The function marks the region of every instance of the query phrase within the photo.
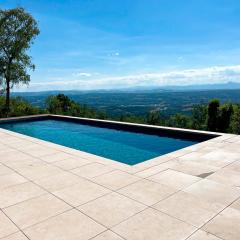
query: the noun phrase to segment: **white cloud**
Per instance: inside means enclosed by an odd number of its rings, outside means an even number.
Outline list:
[[[66,90],[77,89],[81,90],[104,89],[123,88],[127,87],[140,86],[161,86],[206,84],[223,83],[230,82],[228,81],[240,82],[240,65],[235,65],[233,66],[216,66],[205,68],[195,69],[179,70],[167,72],[157,73],[144,73],[131,75],[119,76],[112,76],[102,77],[99,74],[99,78],[93,78],[93,75],[91,74],[81,72],[67,76],[56,81],[48,81],[35,83],[31,82],[28,91],[51,90]],[[85,78],[79,80],[76,76],[87,77],[87,81]],[[58,79],[57,77],[54,79]]]
[[[76,77],[90,77],[93,75],[91,73],[83,72],[80,72],[76,73],[71,74]]]

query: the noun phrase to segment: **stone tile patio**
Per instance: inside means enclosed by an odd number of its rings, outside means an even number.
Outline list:
[[[221,136],[131,167],[114,161],[12,132],[0,128],[0,240],[89,240],[233,240],[240,240],[240,136],[225,134]]]

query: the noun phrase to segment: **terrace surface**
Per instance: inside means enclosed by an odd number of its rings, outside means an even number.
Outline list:
[[[0,129],[0,240],[74,240],[78,239],[107,240],[231,240],[240,240],[240,136],[225,134],[221,136],[134,166],[130,166],[86,153],[5,130]]]

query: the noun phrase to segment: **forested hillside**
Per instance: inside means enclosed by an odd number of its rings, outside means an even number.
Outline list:
[[[186,91],[162,91],[158,90],[148,91],[123,92],[117,91],[95,91],[90,92],[72,91],[66,91],[60,92],[68,96],[73,100],[81,104],[85,104],[102,112],[106,112],[109,116],[114,117],[124,115],[135,115],[144,116],[151,111],[161,111],[161,114],[165,116],[170,116],[179,113],[191,116],[193,105],[205,103],[206,104],[212,99],[217,98],[223,103],[230,101],[236,103],[240,103],[240,88],[235,90],[208,90]],[[21,96],[23,97],[35,106],[45,108],[45,99],[50,95],[55,95],[59,93],[59,91],[53,91],[51,92],[19,93],[15,93],[14,95]]]
[[[164,115],[159,109],[150,111],[144,115],[130,114],[123,114],[119,116],[117,115],[113,116],[109,115],[103,111],[100,111],[86,105],[82,105],[63,94],[59,94],[57,95],[50,95],[45,100],[44,109],[34,106],[29,103],[21,97],[12,98],[10,102],[10,107],[9,116],[33,115],[34,114],[45,113],[58,114],[72,116],[92,118],[105,119],[129,122],[150,124],[153,125],[158,125],[182,128],[205,130],[220,132],[224,132],[240,134],[240,104],[232,103],[233,102],[222,103],[217,99],[213,99],[206,104],[196,104],[191,107],[191,114],[186,115],[178,113],[168,116]],[[0,97],[0,117],[5,117],[4,106],[4,98]]]

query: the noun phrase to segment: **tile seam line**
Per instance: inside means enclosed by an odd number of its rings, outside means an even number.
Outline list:
[[[57,146],[64,147],[64,146],[57,144],[56,148],[52,147],[50,147],[48,148],[53,149],[57,151],[66,153],[67,154],[71,155],[75,157],[78,156],[68,152],[63,151],[58,149]],[[42,146],[48,147],[48,146],[45,145],[49,142],[45,140],[43,144],[38,138],[34,138],[36,139],[38,143],[31,141],[32,142],[36,144],[38,144]],[[198,152],[195,150],[193,150],[187,153],[184,153],[184,154],[177,157],[173,157],[173,158],[165,162],[167,162],[186,155],[194,152]],[[24,152],[16,148],[13,147],[15,146],[9,146],[14,149],[22,152],[23,153],[30,155],[32,157],[36,157],[36,156],[31,155],[26,152]],[[25,140],[25,135],[21,134],[20,135],[24,136],[22,137],[17,136],[17,138],[19,138]],[[86,160],[92,161],[88,158],[80,157],[82,158]],[[37,157],[38,158],[45,157],[43,156],[37,156]],[[44,156],[47,156],[52,155],[51,153]],[[106,165],[111,165],[108,161]],[[85,152],[78,150],[77,151],[85,153]],[[141,172],[141,170],[134,173],[135,175],[137,172]],[[31,138],[30,137],[26,135],[27,138]],[[212,139],[205,141],[206,142],[211,140]],[[93,155],[98,157],[100,157],[97,155]],[[205,147],[203,146],[204,147],[200,147],[200,149]],[[156,164],[155,166],[159,165],[160,164]],[[8,133],[11,137],[12,135]],[[182,149],[176,151],[176,152],[181,150]],[[130,174],[129,172],[125,171],[126,172]],[[76,150],[77,149],[72,149],[74,150]],[[151,160],[152,159],[148,160],[151,161]],[[200,144],[202,143],[197,143]],[[13,133],[15,133],[14,131]],[[71,149],[73,148],[69,148]],[[163,154],[162,156],[164,156]],[[40,160],[42,160],[41,158]],[[151,168],[150,166],[149,168]]]
[[[35,183],[31,180],[28,181],[36,185],[46,192],[52,195],[65,203],[71,207],[72,207],[69,211],[73,209],[75,209],[83,214],[88,217],[95,221],[95,222],[99,224],[105,228],[106,228],[106,226],[100,223],[91,217],[86,214],[82,212],[76,207],[73,206],[69,203],[65,201],[53,193],[48,191],[48,190],[44,188],[36,183]],[[121,195],[125,197],[125,196],[119,193],[105,187],[107,189],[111,191],[95,199],[89,201],[81,205],[87,204],[87,203],[95,200],[102,197],[112,193],[113,192],[114,192]],[[27,200],[14,204],[15,205],[16,205],[23,202],[30,200],[30,199],[28,199]],[[43,221],[42,222],[46,221],[56,216],[53,216]],[[30,226],[33,226],[39,224],[37,223],[32,225]],[[33,199],[37,198],[40,196],[36,196],[38,197],[30,198]],[[148,208],[148,206],[147,205],[145,209],[144,207],[144,210]],[[78,184],[74,184],[71,186],[76,185]],[[13,171],[18,172],[13,169]],[[91,183],[95,183],[95,184],[97,183],[93,182]],[[24,177],[27,179],[29,178]],[[139,181],[142,179],[137,180]],[[47,194],[45,193],[46,194],[41,194],[43,195]],[[79,204],[78,208],[80,206]],[[57,216],[61,214],[56,215]],[[86,178],[85,180],[87,180]]]
[[[138,212],[124,220],[115,225],[114,225],[110,228],[113,228],[122,223],[123,222],[124,222],[138,214],[148,209],[151,209],[169,216],[169,217],[173,218],[177,220],[193,227],[197,228],[197,227],[184,221],[173,216],[167,214],[156,209],[152,208],[152,205],[150,206],[147,205],[129,197],[126,198],[128,198],[135,201],[140,203],[146,206],[147,207],[142,210]],[[159,201],[160,202],[170,197],[169,195],[167,198],[166,196],[166,198]],[[180,190],[176,192],[175,192],[172,194],[171,195],[177,194],[175,193],[182,191]],[[126,196],[118,192],[117,193],[119,194],[125,197],[126,197]],[[82,204],[79,206],[87,204],[86,202],[85,204]],[[132,182],[130,185],[133,184]],[[93,199],[91,202],[94,201]],[[192,185],[191,183],[190,187]],[[199,180],[200,181],[203,179]],[[115,192],[114,190],[113,192]],[[156,202],[155,204],[157,204]]]
[[[220,237],[219,236],[212,233],[208,231],[206,231],[203,229],[204,227],[205,226],[211,221],[219,215],[226,209],[230,207],[234,202],[239,200],[240,198],[240,196],[237,198],[229,204],[219,212],[210,219],[199,228],[198,230],[202,230],[215,236],[223,240],[227,240]],[[188,240],[195,232],[193,234],[186,239],[184,240]]]
[[[114,189],[109,189],[109,188],[103,185],[99,184],[95,182],[90,179],[82,177],[76,174],[71,172],[72,171],[64,170],[63,171],[70,173],[69,172],[74,175],[75,175],[80,178],[87,180],[93,183],[101,186],[110,190],[111,191],[120,190],[122,188],[126,187],[139,181],[142,179],[145,179],[153,182],[158,183],[158,182],[153,181],[147,178],[145,178],[137,176],[137,177],[141,178],[138,181],[131,183],[125,186],[118,189],[112,190]],[[22,176],[26,179],[30,180],[32,183],[36,184],[35,182],[30,179],[26,178],[24,175],[20,174]],[[109,173],[109,172],[98,176],[96,177],[102,176]],[[123,172],[125,171],[119,170],[112,170],[115,171],[119,171]],[[135,174],[127,173],[133,176],[135,176]],[[204,179],[199,179],[199,180],[195,182],[195,183],[202,180]],[[45,164],[52,165],[54,164],[48,163],[47,163]],[[19,174],[19,172],[18,172],[13,169],[11,170],[13,170],[17,173]],[[37,157],[36,158],[38,159],[42,161],[44,160],[42,160]],[[160,172],[163,172],[167,170],[167,169],[162,171]],[[153,175],[152,176],[159,174],[157,173]],[[193,175],[187,174],[185,175],[189,175],[191,176]],[[56,166],[54,166],[58,168],[60,167]],[[53,175],[57,175],[59,174],[55,174]],[[192,184],[188,186],[188,187],[192,185]],[[184,188],[180,190],[186,189]],[[9,166],[4,165],[7,167]],[[59,169],[63,170],[61,168]],[[169,161],[171,161],[170,159]],[[238,161],[237,159],[236,161]],[[167,168],[169,169],[171,168]],[[110,172],[112,172],[111,170]],[[181,171],[180,173],[182,173]]]
[[[36,185],[42,189],[43,190],[53,195],[59,199],[63,201],[64,200],[55,195],[51,192],[49,191],[45,188],[35,182],[33,182],[37,180],[38,179],[32,180],[26,177],[22,174],[16,170],[12,168],[8,167],[12,170],[26,179],[30,182]],[[63,170],[63,171],[74,175],[81,179],[85,180],[100,186],[107,189],[111,192],[115,192],[119,189],[114,190],[109,188],[105,186],[95,182],[90,179],[85,178],[78,175],[67,170]],[[135,183],[142,180],[142,178],[138,177],[139,178],[138,180],[134,182]],[[132,183],[130,183],[123,187],[127,187],[129,185],[134,184]],[[125,171],[118,170],[114,170],[112,171],[118,171],[123,172]],[[75,183],[71,186],[77,185],[79,183]],[[135,175],[127,173],[130,175],[135,176]],[[66,188],[61,188],[63,189],[58,190],[60,191]],[[107,174],[108,173],[105,173],[100,176]],[[47,164],[52,165],[51,163],[47,163]],[[54,176],[58,175],[59,174],[54,174]],[[92,201],[94,200],[91,200],[88,202]],[[64,202],[68,204],[68,203],[64,201]],[[56,167],[58,168],[57,165]],[[46,178],[48,178],[47,176]],[[44,179],[43,177],[42,179]],[[69,187],[65,187],[67,188]],[[56,190],[55,192],[57,192]]]
[[[34,137],[31,137],[27,135],[22,134],[18,133],[23,136],[18,136],[20,135],[14,136],[14,137],[18,138],[22,140],[25,140],[32,143],[42,145],[40,146],[48,147],[53,150],[60,151],[58,152],[63,152],[67,154],[72,155],[74,157],[78,156],[68,152],[66,151],[57,149],[59,148],[59,146],[65,147],[65,146],[57,144],[56,145],[58,146],[51,147],[45,145],[48,143],[53,143],[51,142],[42,140],[42,141],[45,141],[41,143],[41,139],[35,138],[37,141],[37,142],[30,139]],[[21,151],[21,150],[18,149],[8,145],[4,143],[2,144],[5,145],[5,146],[13,148],[13,149]],[[8,135],[12,137],[13,135],[8,133],[5,133]],[[89,159],[85,157],[80,157],[83,158],[86,160],[90,160]],[[83,151],[77,150],[77,151],[85,153],[88,153]],[[71,148],[70,149],[76,150],[77,149]],[[47,156],[51,154],[48,154],[44,156]],[[26,154],[28,153],[24,152],[22,152]],[[35,157],[37,156],[32,156],[32,155],[30,156]],[[10,131],[14,133],[16,132]],[[54,142],[53,144],[55,144]],[[42,157],[44,157],[43,155]],[[28,138],[25,138],[26,137]]]
[[[21,150],[17,149],[13,147],[11,147],[11,148],[20,152],[29,156],[37,159],[41,161],[42,161],[48,165],[52,165],[57,168],[61,169],[61,170],[70,172],[70,171],[62,169],[58,166],[56,166],[52,163],[47,162],[43,160],[38,156],[34,156],[28,153]],[[115,171],[119,171],[124,172],[133,176],[135,176],[135,174],[130,173],[126,171],[118,169],[115,169]],[[87,160],[91,161],[89,159],[85,159]],[[103,165],[108,166],[108,165],[103,164]],[[138,176],[136,176],[139,178],[142,178]],[[60,152],[62,151],[60,150],[59,150]],[[6,165],[5,165],[5,166],[9,167]],[[104,172],[103,176],[105,174]]]
[[[7,218],[8,219],[10,220],[19,231],[13,233],[3,237],[3,238],[0,239],[4,239],[4,238],[17,233],[20,231],[27,239],[31,240],[21,229],[11,218],[7,215],[4,211],[0,210]]]
[[[114,192],[121,195],[125,197],[127,196],[113,190],[106,188],[111,191],[110,192],[105,194],[105,195],[99,197],[95,199],[89,201],[76,207],[63,200],[63,199],[59,197],[53,193],[50,192],[41,186],[35,183],[31,180],[28,182],[30,182],[37,185],[38,186],[43,190],[59,199],[60,200],[64,202],[72,208],[66,211],[69,211],[73,209],[75,209],[80,212],[86,216],[90,218],[105,228],[106,228],[106,226],[99,222],[95,220],[95,219],[83,212],[78,209],[79,206],[83,205],[96,200],[97,199],[105,196]],[[133,215],[117,224],[111,227],[112,228],[125,221],[136,215],[141,212],[151,207],[142,203],[141,204],[145,206],[145,208],[139,212]],[[34,224],[29,227],[31,227],[38,224],[46,221],[57,216],[63,214],[61,213],[54,216],[52,216],[38,223]],[[132,200],[137,202],[139,202],[135,200],[130,198],[131,197],[126,197]],[[185,223],[185,222],[174,217],[172,217],[180,221]],[[28,199],[27,200],[20,202],[21,203],[30,200],[31,199]],[[33,198],[30,198],[33,199],[40,197],[41,195]],[[139,179],[139,180],[135,182],[137,182],[142,180],[143,179]],[[18,203],[17,203],[13,205],[15,205],[20,204]],[[76,185],[78,184],[74,184],[72,185]],[[47,194],[45,193],[46,194],[41,194],[43,195]],[[129,184],[130,185],[134,183]],[[25,178],[27,179],[26,176]],[[156,208],[155,210],[157,211]],[[93,183],[95,183],[94,181]],[[25,230],[24,228],[23,230]]]
[[[143,203],[138,201],[138,200],[133,199],[128,196],[125,195],[117,191],[126,187],[142,180],[143,179],[139,179],[138,181],[131,183],[125,186],[115,190],[107,188],[107,187],[103,185],[99,185],[101,186],[105,188],[106,188],[111,191],[119,194],[132,200],[144,205],[148,207],[152,207]],[[53,195],[59,199],[63,201],[67,204],[73,207],[73,206],[66,202],[61,198],[60,198],[56,195],[50,192],[41,186],[37,184],[31,180],[30,180],[32,183],[37,185],[43,189],[44,190]],[[156,203],[154,205],[164,200],[185,189],[186,188],[183,188],[176,192],[175,192],[167,197],[163,199],[162,199]],[[112,192],[105,194],[104,195],[97,198],[89,201],[83,204],[78,205],[77,207],[81,206],[96,200],[97,199],[107,195],[111,193]],[[79,176],[80,175],[75,175],[77,176],[84,179],[96,184],[96,182],[92,181],[89,179],[84,178]],[[199,179],[199,180],[195,182],[195,183],[200,181],[204,179]],[[151,180],[144,178],[146,180],[151,181]],[[158,182],[152,181],[153,182],[158,184]],[[74,184],[71,186],[77,185],[77,184],[78,183]],[[101,175],[104,175],[108,173],[105,173]],[[188,186],[188,187],[194,184],[194,183]],[[175,218],[181,221],[183,221],[177,218]],[[168,215],[172,217],[174,216]],[[165,169],[164,171],[166,171]],[[68,172],[67,170],[66,172]]]
[[[13,171],[22,176],[28,180],[28,182],[23,183],[15,185],[15,186],[20,185],[26,184],[27,183],[31,183],[37,186],[44,191],[43,193],[39,195],[28,199],[14,204],[8,206],[3,208],[0,208],[1,209],[5,209],[19,204],[24,202],[38,198],[41,196],[49,194],[64,202],[66,204],[73,208],[75,207],[73,206],[67,202],[63,200],[63,199],[56,195],[52,192],[51,192],[45,188],[38,184],[32,180],[25,177],[20,173],[13,169],[12,169]],[[76,175],[79,178],[84,180],[88,180],[83,178],[82,178]],[[79,183],[75,183],[70,186],[72,186],[76,185]],[[62,188],[62,189],[59,190],[60,191],[66,188]],[[109,193],[109,192],[105,194],[104,195],[110,194]],[[53,192],[57,192],[58,190],[56,191]],[[65,187],[67,188],[69,187]],[[108,190],[110,190],[109,188]]]
[[[112,232],[124,240],[128,240],[117,233],[115,232],[111,229],[106,229],[105,231],[100,233],[95,236],[88,239],[89,240],[95,240],[93,239],[101,235],[102,234],[107,232],[108,231]]]
[[[42,187],[35,183],[30,180],[29,182],[30,182],[36,185],[49,194],[50,194],[62,201],[66,204],[72,208],[65,211],[64,212],[70,211],[74,209],[80,212],[78,209],[65,201],[52,193],[46,190]],[[28,227],[23,229],[24,230],[40,223],[42,223],[46,221],[59,215],[63,214],[64,213],[59,213],[59,214],[52,216],[44,220],[32,225]],[[84,213],[84,215],[90,218],[95,222],[99,224],[105,228],[106,228],[103,224],[99,223],[95,220],[89,216]],[[5,212],[3,213],[17,226],[10,217],[8,217],[5,213]],[[20,203],[25,202],[29,200],[31,200],[29,199],[26,200],[21,202],[20,202],[16,204],[13,205],[16,205]],[[33,199],[40,197],[38,196],[36,196],[38,197],[30,198]],[[44,195],[46,195],[46,193],[41,195],[40,196]],[[19,227],[17,228],[21,230]],[[82,211],[81,213],[83,214]]]

